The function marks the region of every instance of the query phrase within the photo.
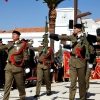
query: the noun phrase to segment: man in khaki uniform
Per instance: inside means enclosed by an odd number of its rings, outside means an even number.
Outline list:
[[[77,24],[75,25],[74,26],[74,34],[73,34],[69,36],[65,36],[54,34],[50,34],[50,38],[51,38],[58,41],[59,40],[73,41],[72,42],[72,50],[71,57],[69,63],[70,69],[69,67],[70,73],[70,80],[71,82],[69,92],[69,100],[74,100],[76,91],[76,87],[77,77],[78,75],[79,90],[80,100],[86,100],[86,82],[85,78],[86,74],[86,60],[84,59],[85,57],[85,49],[83,45],[84,41],[84,34],[82,32],[82,26],[81,24]],[[88,43],[89,44],[89,48],[88,49],[91,54],[91,56],[94,55],[94,51],[95,53],[93,46],[92,46]],[[89,61],[89,65],[87,66],[92,66],[92,62],[93,63],[91,59]]]
[[[91,72],[93,68],[93,66],[90,66],[89,68],[88,63],[87,61],[86,72],[86,95],[87,95],[89,87],[89,79],[90,81]],[[67,49],[71,49],[70,45],[64,45],[63,47]],[[93,58],[94,58],[93,61],[95,58],[95,54]]]
[[[86,74],[86,95],[88,92],[89,86],[89,82],[91,74],[92,68],[89,68],[87,65]]]
[[[19,40],[20,36],[20,32],[16,31],[14,31],[13,30],[12,35],[13,42],[9,42],[7,45],[1,46],[0,45],[0,50],[6,50],[7,48],[8,52],[8,57],[7,61],[8,61],[6,66],[5,69],[5,83],[4,92],[4,96],[3,100],[9,100],[10,90],[13,83],[14,78],[19,92],[20,100],[25,100],[25,94],[26,96],[25,90],[24,81],[23,77],[24,79],[24,69],[23,67],[24,63],[27,63],[28,57],[28,53],[26,47],[26,43],[24,43]]]
[[[38,51],[39,55],[38,59],[37,72],[37,80],[36,91],[36,95],[33,97],[35,98],[39,97],[40,91],[40,90],[42,83],[43,77],[46,85],[46,88],[47,96],[51,95],[51,89],[50,74],[50,68],[51,64],[54,60],[54,56],[53,51],[51,47],[47,47],[48,49],[47,48],[47,53],[45,56],[45,51],[46,53],[45,48],[46,50],[44,43],[43,46],[37,47],[30,47],[31,50]]]

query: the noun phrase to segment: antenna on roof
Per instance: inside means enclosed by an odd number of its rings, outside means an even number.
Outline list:
[[[16,23],[14,29],[15,31],[16,29]]]

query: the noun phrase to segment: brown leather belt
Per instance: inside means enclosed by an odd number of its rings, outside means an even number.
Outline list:
[[[43,62],[42,61],[38,61],[38,63],[43,64]],[[45,64],[49,64],[51,63],[47,63]]]
[[[71,57],[72,56],[76,58],[80,58],[80,57],[76,55],[71,53]]]
[[[42,61],[38,61],[38,63],[43,64],[43,62]]]

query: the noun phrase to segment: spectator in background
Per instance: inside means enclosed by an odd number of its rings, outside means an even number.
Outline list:
[[[35,53],[33,50],[29,50],[29,57],[30,67],[33,68],[35,67],[34,63]],[[29,41],[30,42],[28,42],[30,47],[34,47],[32,46],[34,42],[31,38]]]
[[[64,82],[65,81],[64,74],[64,64],[61,64],[63,65],[59,67],[58,80],[60,82]]]
[[[33,76],[33,69],[36,67],[34,59],[35,59],[35,52],[33,50],[29,50],[28,48],[29,59],[30,71],[31,72],[26,75],[26,78],[28,78],[32,76]],[[34,47],[32,46],[33,44],[35,42],[31,39],[26,41],[28,42],[28,47]]]
[[[57,62],[58,64],[57,56],[55,52],[54,57],[54,63],[52,63],[51,69],[53,69],[52,76],[52,83],[54,83],[58,82],[58,78],[59,68]]]
[[[34,62],[34,67],[32,71],[32,76],[37,76],[37,69],[38,61],[39,53],[36,53],[36,57],[35,55],[34,60],[33,64]]]
[[[0,88],[3,88],[4,86],[5,77],[5,73],[4,69],[6,64],[7,56],[7,52],[5,50],[1,50],[3,51],[0,51]],[[2,43],[2,39],[0,37],[0,46],[5,45]]]

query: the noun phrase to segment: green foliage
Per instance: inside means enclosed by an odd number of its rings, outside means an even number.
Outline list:
[[[42,0],[49,5],[55,4],[55,8],[62,2],[65,0]]]

